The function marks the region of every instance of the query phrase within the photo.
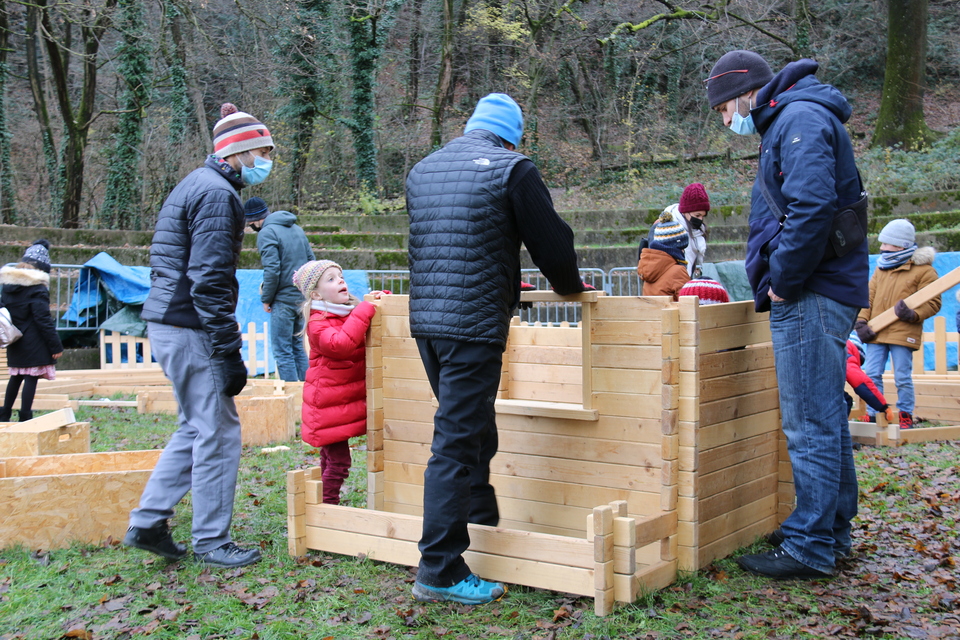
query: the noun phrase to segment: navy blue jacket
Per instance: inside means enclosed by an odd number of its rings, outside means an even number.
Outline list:
[[[151,288],[140,315],[145,321],[204,330],[210,338],[215,355],[222,356],[239,350],[243,342],[235,314],[239,290],[236,271],[241,249],[245,220],[239,192],[243,185],[239,174],[224,163],[218,163],[214,156],[209,156],[204,165],[187,175],[174,189],[165,201],[160,211],[150,250]]]
[[[802,60],[789,64],[758,92],[757,105],[750,113],[762,138],[758,174],[753,188],[745,267],[754,293],[757,312],[769,309],[768,289],[786,300],[796,299],[805,288],[850,306],[864,307],[869,304],[869,273],[867,241],[841,258],[824,259],[830,229],[836,212],[860,199],[860,186],[851,143],[843,124],[851,114],[850,104],[836,88],[819,82],[813,75],[819,65],[811,60]],[[759,182],[765,181],[770,195],[787,215],[780,235],[778,216],[766,203]]]

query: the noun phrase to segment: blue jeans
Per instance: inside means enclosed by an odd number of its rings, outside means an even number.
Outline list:
[[[915,395],[912,377],[913,357],[914,351],[906,346],[877,343],[868,343],[866,347],[866,356],[864,366],[864,370],[873,381],[882,395],[883,392],[883,374],[888,358],[892,357],[894,373],[894,379],[897,391],[897,410],[912,414],[915,407]],[[868,409],[869,415],[875,415],[874,409]]]
[[[781,526],[786,537],[782,547],[791,557],[806,565],[824,572],[832,571],[836,557],[846,556],[851,549],[850,524],[857,512],[858,489],[844,395],[845,367],[845,343],[859,310],[805,289],[798,299],[771,303],[770,322],[779,390],[782,426],[787,442],[796,493],[796,508]]]
[[[130,513],[130,525],[149,529],[174,516],[174,508],[191,488],[193,504],[192,543],[195,553],[206,553],[231,541],[230,531],[241,451],[241,427],[234,399],[223,394],[224,377],[222,359],[214,357],[210,339],[204,331],[148,322],[148,335],[153,353],[171,383],[177,401],[179,426],[164,449],[146,485],[138,507]]]
[[[276,362],[278,374],[283,381],[304,381],[308,366],[308,359],[303,346],[303,336],[299,335],[303,328],[304,321],[300,305],[290,305],[283,303],[274,303],[271,308],[270,319],[270,335],[274,358]]]

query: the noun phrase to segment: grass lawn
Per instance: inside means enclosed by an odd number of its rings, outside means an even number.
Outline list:
[[[473,639],[478,638],[600,639],[605,638],[823,638],[827,637],[960,638],[958,513],[960,508],[960,443],[933,443],[884,448],[865,447],[857,453],[861,487],[861,513],[855,525],[855,555],[833,580],[776,583],[746,575],[727,557],[699,572],[685,575],[672,587],[618,607],[606,618],[595,617],[591,599],[514,586],[500,602],[477,607],[419,604],[411,597],[412,569],[362,559],[318,553],[295,559],[286,553],[286,471],[320,464],[318,451],[297,441],[288,451],[265,453],[252,447],[244,448],[232,531],[239,544],[260,544],[265,557],[260,563],[235,570],[201,568],[188,559],[173,564],[113,541],[99,547],[81,546],[53,551],[19,548],[0,550],[0,640],[82,638],[90,640],[140,638],[203,640],[226,637],[247,640],[353,638]],[[161,448],[174,428],[174,416],[137,414],[134,408],[78,410],[78,419],[90,422],[93,451]],[[354,467],[345,487],[345,504],[362,507],[365,497],[365,457],[363,438],[354,442]],[[176,540],[190,539],[190,497],[185,498],[173,523]],[[739,554],[765,549],[759,542]]]

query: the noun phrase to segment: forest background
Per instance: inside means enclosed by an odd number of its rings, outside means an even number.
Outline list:
[[[147,0],[0,0],[0,222],[31,226],[149,229],[168,191],[212,150],[210,132],[223,102],[231,102],[265,122],[278,144],[274,174],[266,184],[243,192],[296,211],[331,209],[375,212],[402,209],[403,180],[411,165],[459,133],[478,99],[489,92],[508,92],[524,106],[527,127],[521,150],[536,161],[550,186],[581,195],[568,202],[600,208],[604,185],[619,184],[621,193],[639,180],[656,183],[658,162],[707,157],[732,165],[756,152],[757,139],[731,135],[709,109],[702,82],[715,61],[728,50],[747,47],[764,55],[775,70],[802,56],[820,62],[819,78],[840,88],[852,100],[855,116],[847,126],[861,153],[872,153],[873,167],[882,167],[892,153],[934,149],[943,171],[916,170],[923,183],[889,180],[889,188],[960,188],[956,159],[960,135],[927,128],[923,106],[942,130],[959,126],[960,18],[956,0],[722,0],[716,2],[651,0]],[[752,171],[742,162],[729,173],[732,182],[749,183]],[[663,206],[666,202],[631,202],[629,195],[615,205]]]

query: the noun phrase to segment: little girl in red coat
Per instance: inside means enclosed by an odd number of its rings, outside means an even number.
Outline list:
[[[366,434],[365,334],[376,311],[376,304],[360,301],[349,293],[339,265],[329,260],[309,261],[295,272],[292,278],[294,284],[304,295],[305,332],[309,340],[309,363],[303,393],[302,418],[302,439],[306,443],[320,448],[324,504],[340,504],[340,488],[350,472],[351,461],[348,438]],[[372,293],[378,300],[382,292],[376,291]]]

